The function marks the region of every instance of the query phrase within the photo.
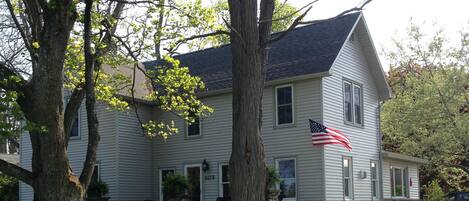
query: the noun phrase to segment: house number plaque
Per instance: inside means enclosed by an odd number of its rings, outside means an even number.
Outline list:
[[[215,175],[206,175],[205,178],[205,180],[214,180],[215,179]]]

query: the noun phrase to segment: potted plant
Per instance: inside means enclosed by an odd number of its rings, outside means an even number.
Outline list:
[[[108,186],[104,181],[100,180],[96,181],[92,181],[89,186],[87,190],[87,196],[86,200],[89,201],[107,201],[111,198],[106,196],[108,192],[109,191]]]
[[[163,183],[163,188],[164,196],[167,200],[172,201],[180,201],[186,198],[186,193],[189,187],[189,183],[186,177],[180,174],[174,173],[176,174],[171,174],[166,177],[164,182]]]
[[[277,186],[281,181],[279,173],[272,167],[267,167],[267,174],[266,195],[266,200],[269,201],[278,201],[278,198],[280,194],[280,190],[277,189]]]

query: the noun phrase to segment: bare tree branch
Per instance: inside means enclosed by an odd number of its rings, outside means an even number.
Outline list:
[[[279,35],[274,38],[270,41],[268,43],[270,44],[279,40],[283,38],[287,35],[289,34],[289,32],[296,28],[298,25],[303,24],[314,24],[323,22],[338,18],[352,12],[359,11],[363,10],[364,7],[372,1],[373,0],[366,0],[358,6],[344,11],[335,16],[331,18],[317,20],[305,21],[301,21],[309,11],[312,7],[310,7],[301,15],[294,20],[294,21],[286,31],[279,33]]]
[[[229,35],[229,32],[223,30],[219,30],[217,31],[205,34],[197,35],[192,36],[187,38],[182,39],[175,42],[176,45],[174,47],[165,49],[166,50],[171,53],[172,52],[175,50],[182,44],[189,41],[201,38],[203,38],[211,36],[222,35],[222,34]]]
[[[31,41],[31,37],[26,34],[26,32],[19,22],[14,11],[14,8],[10,0],[5,0],[6,3],[10,14],[16,27],[22,38],[26,48],[29,52],[32,58],[36,57],[36,53],[35,52],[31,46],[32,42]]]
[[[33,185],[33,176],[31,172],[16,165],[10,163],[2,159],[0,159],[0,172],[16,178],[25,183],[31,186]]]
[[[310,7],[310,5],[311,5],[319,1],[320,0],[315,0],[307,4],[299,9],[298,8],[295,12],[288,14],[290,15],[283,16],[279,18],[273,19],[263,19],[259,20],[259,23],[261,23],[269,21],[275,22],[273,21],[279,21],[287,19],[299,13],[306,8]],[[278,10],[280,10],[279,8]]]
[[[92,20],[91,13],[93,4],[93,0],[85,0],[84,23],[84,35],[83,33],[84,41],[85,67],[85,85],[86,103],[86,107],[88,127],[88,141],[86,157],[84,164],[84,166],[79,179],[82,186],[86,189],[91,179],[94,170],[94,166],[96,159],[97,146],[98,146],[100,138],[98,130],[98,121],[96,112],[95,107],[96,102],[94,80],[93,76],[94,70],[93,66],[94,62],[94,56],[91,51],[91,38],[92,32],[91,28]]]

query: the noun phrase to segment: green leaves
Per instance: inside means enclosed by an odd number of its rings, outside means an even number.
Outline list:
[[[469,86],[469,64],[460,50],[468,49],[468,44],[464,42],[464,33],[462,37],[461,44],[449,46],[441,31],[437,31],[434,35],[428,36],[421,32],[419,27],[413,25],[409,30],[409,36],[402,40],[397,40],[395,49],[387,54],[391,61],[391,68],[388,74],[388,81],[394,93],[394,98],[385,102],[382,109],[382,120],[383,142],[386,149],[429,159],[430,163],[424,166],[422,173],[426,179],[424,183],[434,179],[440,180],[446,191],[467,190],[467,182],[469,182],[469,173],[463,170],[469,166],[469,113],[464,110],[469,103],[469,91],[466,86]]]

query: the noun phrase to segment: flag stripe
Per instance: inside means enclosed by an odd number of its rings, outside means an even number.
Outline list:
[[[312,137],[312,144],[315,145],[337,144],[341,145],[350,151],[352,150],[351,142],[350,142],[349,138],[338,130],[331,128],[329,128],[310,119],[309,122],[310,122],[310,126]]]

